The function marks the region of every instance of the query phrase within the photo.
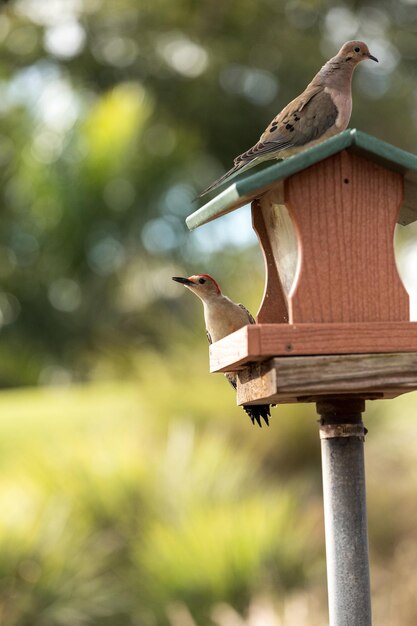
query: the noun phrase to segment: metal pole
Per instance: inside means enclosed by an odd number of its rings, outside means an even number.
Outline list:
[[[321,417],[320,430],[322,462],[326,551],[329,609],[329,626],[372,626],[371,609],[366,504],[364,458],[364,440],[366,431],[363,425],[361,415],[366,405],[363,399],[335,399],[317,402],[317,411]]]

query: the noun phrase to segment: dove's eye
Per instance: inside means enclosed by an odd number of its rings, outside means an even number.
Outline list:
[[[360,53],[360,48],[359,47],[355,47],[354,50],[354,51],[358,53],[359,51]]]

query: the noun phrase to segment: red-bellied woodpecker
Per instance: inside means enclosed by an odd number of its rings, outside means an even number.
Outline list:
[[[182,284],[200,298],[203,304],[206,332],[210,344],[217,341],[244,326],[255,323],[254,319],[248,310],[241,304],[236,304],[221,292],[219,285],[212,277],[206,274],[198,274],[186,278],[173,276],[173,280]],[[261,417],[269,425],[270,405],[243,405],[244,409],[254,423],[257,422],[261,428]],[[236,373],[226,373],[225,376],[236,390]]]

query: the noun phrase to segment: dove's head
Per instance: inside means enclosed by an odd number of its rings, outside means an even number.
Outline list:
[[[216,281],[208,274],[196,274],[198,275],[193,275],[187,278],[179,277],[173,277],[173,280],[182,284],[203,300],[209,299],[221,295],[221,291]]]
[[[355,65],[365,60],[369,59],[378,62],[378,59],[370,53],[367,45],[363,42],[353,40],[355,41],[349,41],[344,44],[340,50],[337,56],[340,60],[350,64]]]

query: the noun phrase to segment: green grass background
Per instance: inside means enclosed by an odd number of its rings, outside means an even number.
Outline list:
[[[233,406],[233,394],[221,375],[209,376],[195,358],[184,357],[171,361],[150,355],[144,358],[136,378],[123,382],[4,391],[0,397],[0,623],[5,626],[143,625],[148,626],[234,625],[308,626],[325,624],[327,617],[319,445],[315,412],[309,405],[274,408],[270,429],[255,429],[240,408]],[[366,451],[375,624],[415,625],[417,616],[415,597],[417,537],[414,511],[417,493],[416,421],[412,419],[416,395],[410,394],[392,401],[370,403],[365,419],[369,430]]]

